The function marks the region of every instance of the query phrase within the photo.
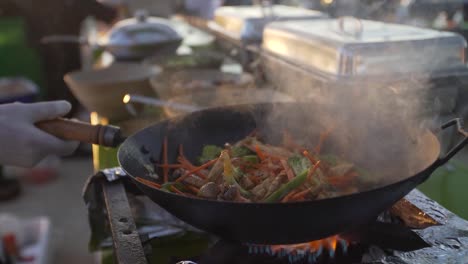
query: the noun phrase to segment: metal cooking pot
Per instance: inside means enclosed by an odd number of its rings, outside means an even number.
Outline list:
[[[173,27],[170,21],[164,18],[148,17],[146,11],[137,11],[134,18],[123,20],[117,23],[101,38],[95,41],[90,40],[82,37],[71,35],[55,35],[47,36],[42,39],[42,43],[78,43],[84,45],[88,45],[108,51],[118,60],[140,60],[158,54],[174,54],[182,42],[182,38]]]

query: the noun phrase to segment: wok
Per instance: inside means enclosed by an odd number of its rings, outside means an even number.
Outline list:
[[[354,230],[374,221],[379,214],[390,207],[429,177],[434,170],[444,164],[468,143],[468,134],[463,131],[457,118],[443,125],[442,129],[456,125],[464,138],[446,154],[439,157],[441,148],[438,140],[432,132],[394,120],[363,120],[343,111],[295,103],[259,104],[214,108],[198,111],[176,119],[167,120],[150,126],[125,139],[118,152],[118,160],[123,169],[146,196],[182,220],[196,227],[229,240],[263,244],[286,244],[321,239],[331,235]],[[246,203],[219,201],[191,198],[159,190],[135,180],[136,176],[150,179],[147,164],[160,160],[163,138],[167,136],[169,162],[175,163],[179,144],[183,144],[185,156],[194,162],[205,144],[221,145],[227,142],[234,142],[243,138],[254,129],[265,135],[265,141],[272,143],[280,141],[282,129],[287,128],[297,140],[306,139],[313,144],[320,134],[331,122],[335,123],[334,133],[322,151],[344,155],[347,159],[371,171],[380,178],[381,184],[376,187],[353,194],[326,199],[300,202],[280,203]]]

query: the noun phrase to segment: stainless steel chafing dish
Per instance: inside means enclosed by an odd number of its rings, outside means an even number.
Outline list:
[[[333,76],[351,76],[385,74],[392,73],[426,72],[462,66],[464,62],[464,51],[466,44],[462,36],[449,32],[443,32],[415,27],[349,18],[339,19],[309,20],[278,22],[272,23],[267,26],[264,32],[263,50],[273,55],[300,65],[323,74]]]
[[[347,87],[391,87],[398,90],[398,94],[417,94],[420,87],[425,92],[431,88],[431,92],[439,93],[450,101],[440,103],[444,112],[451,111],[455,107],[458,89],[466,82],[467,70],[465,63],[466,42],[461,35],[454,33],[358,19],[349,17],[334,19],[307,20],[274,22],[267,25],[264,30],[261,57],[261,64],[268,80],[280,89],[302,99],[326,95],[331,89]]]
[[[214,20],[209,22],[208,25],[211,29],[231,39],[244,43],[257,43],[261,41],[264,27],[270,22],[277,21],[305,19],[327,18],[326,14],[316,11],[295,7],[280,5],[272,5],[268,6],[258,5],[253,6],[224,6],[216,9],[214,16]]]

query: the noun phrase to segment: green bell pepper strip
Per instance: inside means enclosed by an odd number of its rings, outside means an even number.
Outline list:
[[[306,181],[309,169],[306,169],[298,175],[288,182],[282,185],[279,189],[274,192],[263,201],[270,203],[273,202],[277,202],[289,193],[300,186]]]
[[[256,164],[259,163],[259,158],[255,155],[246,155],[248,156],[244,156],[243,155],[242,160],[248,163]]]

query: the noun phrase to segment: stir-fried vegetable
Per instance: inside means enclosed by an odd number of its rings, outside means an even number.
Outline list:
[[[203,148],[200,158],[199,156],[199,161],[200,163],[204,163],[208,161],[212,160],[218,157],[223,149],[217,146],[213,145],[207,145]]]
[[[266,202],[276,202],[278,201],[286,195],[297,188],[302,184],[304,183],[307,178],[308,172],[307,168],[306,170],[305,170],[293,179],[287,183],[283,185],[276,191],[265,199]]]
[[[253,152],[249,149],[243,146],[233,146],[230,151],[233,158],[234,157],[241,157],[250,156],[255,153]]]
[[[306,170],[311,166],[311,162],[306,158],[298,155],[296,154],[288,159],[288,163],[289,165],[293,170],[296,175]]]
[[[340,157],[329,153],[322,154],[318,153],[325,149],[325,140],[332,131],[327,131],[321,135],[317,146],[308,149],[294,141],[291,135],[285,132],[282,144],[274,146],[261,141],[256,135],[252,134],[237,142],[229,142],[223,146],[207,145],[203,148],[198,159],[198,166],[194,165],[184,156],[181,145],[177,164],[167,164],[167,139],[163,145],[163,163],[157,165],[163,169],[164,181],[156,183],[139,177],[137,180],[151,187],[178,194],[206,199],[235,201],[242,202],[289,202],[328,198],[351,193],[359,191],[361,186],[367,186],[377,184],[377,180],[367,171]]]
[[[224,150],[221,154],[220,159],[222,158],[224,163],[224,182],[230,185],[234,185],[238,188],[242,195],[246,196],[250,195],[248,191],[244,190],[237,182],[235,178],[236,171],[232,163],[228,153]],[[241,172],[237,171],[238,175]]]

